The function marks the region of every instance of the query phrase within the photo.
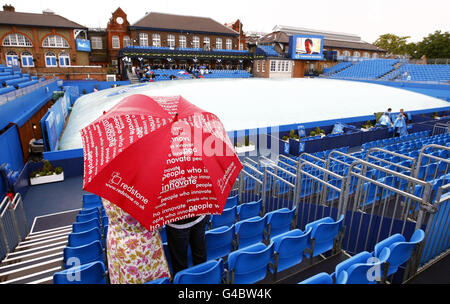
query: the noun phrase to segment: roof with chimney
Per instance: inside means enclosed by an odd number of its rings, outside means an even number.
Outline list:
[[[237,36],[239,33],[220,23],[208,17],[202,17],[170,14],[165,13],[151,12],[130,26],[130,28],[149,29],[155,30],[176,31],[181,31],[185,32],[189,31],[194,32],[215,33],[220,34]]]
[[[44,10],[42,14],[33,13],[15,12],[14,7],[6,5],[3,7],[3,11],[0,11],[0,25],[28,26],[37,27],[65,28],[78,29],[86,29],[87,27],[79,24],[61,16],[56,14],[50,10]]]

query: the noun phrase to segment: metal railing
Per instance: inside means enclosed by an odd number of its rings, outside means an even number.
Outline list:
[[[21,195],[17,193],[12,202],[9,197],[5,197],[0,206],[0,261],[9,253],[12,252],[17,245],[23,240],[24,240],[28,232],[28,227]]]
[[[447,124],[441,123],[436,123],[433,127],[432,136],[440,134],[449,133],[450,127],[450,122],[445,123]]]

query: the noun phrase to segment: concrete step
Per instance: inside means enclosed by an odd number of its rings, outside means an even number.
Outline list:
[[[62,270],[63,269],[61,266],[58,266],[47,269],[34,273],[20,277],[0,282],[0,284],[52,284],[53,282],[53,275],[54,273]]]
[[[48,261],[54,260],[54,259],[63,257],[63,253],[64,252],[60,251],[58,252],[44,255],[23,261],[16,260],[16,262],[7,264],[0,267],[0,276],[4,273],[8,273],[17,270],[31,266]]]
[[[65,231],[57,234],[55,234],[43,236],[39,238],[29,239],[25,239],[24,241],[20,242],[18,246],[23,246],[35,244],[49,241],[54,240],[56,240],[62,237],[68,237],[68,235],[72,232]]]
[[[56,258],[45,261],[31,265],[7,271],[0,274],[0,282],[17,281],[14,279],[19,279],[19,278],[31,276],[43,272],[48,271],[51,269],[55,269],[59,267],[61,268],[63,260],[62,256]]]
[[[14,264],[46,256],[57,253],[62,253],[65,247],[65,245],[62,246],[54,247],[48,249],[44,249],[26,254],[19,255],[13,256],[15,255],[9,255],[4,259],[0,265],[0,267],[12,264]]]
[[[36,253],[40,252],[44,250],[47,250],[58,247],[65,246],[67,245],[67,239],[65,240],[56,242],[49,245],[45,245],[32,248],[20,251],[13,252],[9,254],[8,253],[7,259],[12,259],[31,254],[32,253]]]
[[[47,246],[58,243],[64,241],[68,242],[67,241],[68,239],[68,235],[62,235],[64,236],[59,236],[54,238],[42,240],[36,241],[38,242],[25,243],[21,243],[15,248],[15,252],[23,251],[28,250],[39,247]]]
[[[68,233],[72,232],[72,226],[65,226],[67,227],[62,227],[45,231],[43,231],[35,233],[31,233],[26,237],[24,241],[39,239],[56,235],[64,233]]]

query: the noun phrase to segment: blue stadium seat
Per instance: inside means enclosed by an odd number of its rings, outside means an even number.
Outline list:
[[[225,205],[224,209],[228,209],[233,207],[236,206],[237,206],[238,202],[238,195],[233,195],[235,196],[228,197]]]
[[[171,283],[168,277],[163,277],[165,278],[160,278],[144,283],[145,284],[171,284]]]
[[[103,262],[98,261],[89,263],[67,269],[54,273],[53,278],[53,283],[56,284],[106,284],[105,266]]]
[[[235,225],[236,243],[236,248],[243,248],[254,244],[259,242],[263,242],[265,238],[264,234],[266,226],[266,218],[257,216],[252,218],[237,222]]]
[[[222,213],[221,215],[215,214],[210,217],[210,219],[209,228],[212,229],[223,226],[232,226],[236,222],[237,216],[237,208],[236,206],[228,209],[223,209]]]
[[[308,241],[310,237],[311,229],[310,229],[305,233],[299,229],[295,229],[279,235],[273,238],[274,248],[275,259],[274,264],[276,267],[276,271],[279,272],[298,264],[302,261],[304,255],[303,254],[304,250],[308,247]]]
[[[223,259],[213,260],[202,263],[177,272],[173,280],[173,284],[221,284],[223,278],[224,270]]]
[[[412,253],[416,247],[416,245],[424,239],[425,235],[424,231],[418,228],[413,234],[409,242],[406,241],[403,235],[399,234],[395,234],[378,243],[375,245],[374,256],[379,257],[381,256],[381,253],[384,248],[390,248],[390,253],[389,257],[387,260],[389,267],[387,276],[389,276],[396,272],[401,265],[410,259]]]
[[[384,248],[378,257],[374,257],[366,251],[360,253],[338,264],[335,269],[336,284],[375,284],[383,281],[384,273],[383,275],[384,264],[389,257],[390,251],[388,248]]]
[[[97,219],[100,220],[99,213],[94,211],[90,213],[80,214],[78,214],[76,218],[76,222],[83,222],[88,221],[93,219]]]
[[[262,199],[259,199],[261,200],[241,204],[237,206],[237,217],[238,221],[240,221],[251,218],[257,216],[261,216],[262,208]]]
[[[100,197],[94,194],[83,194],[83,209],[88,208],[92,208],[96,207],[101,208],[103,207],[102,202]]]
[[[326,217],[308,224],[307,224],[305,228],[305,232],[311,229],[311,237],[308,242],[308,247],[311,249],[313,257],[326,252],[332,249],[334,245],[334,242],[337,238],[342,228],[342,224],[344,217],[342,214],[338,221],[334,221],[331,217]]]
[[[229,282],[233,284],[252,284],[258,282],[266,277],[273,253],[273,244],[272,242],[267,246],[262,243],[257,243],[251,246],[240,249],[233,252],[228,256],[227,267],[228,268]]]
[[[333,284],[333,280],[332,276],[325,272],[322,272],[300,282],[297,284]]]
[[[100,232],[99,228],[92,228],[92,229],[82,232],[78,233],[74,232],[70,233],[68,237],[68,247],[76,247],[86,245],[97,240],[102,242],[102,235]]]
[[[287,208],[282,208],[266,213],[265,217],[267,217],[267,234],[270,239],[275,236],[282,234],[290,230],[291,228],[295,213],[295,208],[291,209]]]
[[[82,232],[95,228],[101,228],[100,221],[97,219],[93,219],[88,221],[82,222],[74,222],[72,225],[72,231],[77,233]]]
[[[211,260],[216,259],[227,256],[234,248],[235,225],[230,226],[232,227],[222,226],[205,232],[206,246],[207,256],[207,260]]]
[[[75,247],[70,247],[66,246],[63,250],[63,263],[66,269],[71,267],[88,263],[98,261],[104,262],[103,248],[100,241],[96,240],[88,244]]]

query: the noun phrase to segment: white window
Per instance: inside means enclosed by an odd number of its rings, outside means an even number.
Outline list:
[[[239,50],[243,50],[243,44],[241,41],[239,44]]]
[[[373,53],[372,56],[372,58],[378,58],[378,53]]]
[[[356,51],[353,53],[353,57],[361,57],[360,53]]]
[[[220,38],[216,38],[216,49],[222,49],[222,39]]]
[[[256,64],[257,62],[256,67],[256,72],[259,72],[260,70],[260,62],[258,59],[257,61]]]
[[[200,38],[198,36],[194,36],[193,39],[193,48],[200,48]]]
[[[370,54],[368,52],[364,52],[363,55],[364,58],[370,58]]]
[[[263,72],[265,72],[265,60],[262,61],[261,70]]]
[[[34,66],[33,55],[29,52],[23,52],[21,55],[21,59],[22,67],[32,67]]]
[[[62,67],[66,67],[70,66],[70,59],[68,54],[64,52],[61,52],[59,55],[59,66]]]
[[[11,67],[13,66],[17,66],[19,65],[18,56],[15,52],[11,52],[11,51],[6,54],[6,60],[7,66]]]
[[[24,35],[15,33],[16,34],[10,34],[5,37],[3,41],[3,46],[14,46],[31,47],[32,45],[31,41],[25,36]]]
[[[100,37],[91,37],[92,50],[93,49],[103,49],[102,40],[102,38]]]
[[[129,36],[124,36],[123,39],[123,46],[124,48],[130,46],[131,44],[131,40]]]
[[[203,41],[204,45],[204,48],[209,50],[210,48],[210,38],[208,37],[204,37],[204,43]]]
[[[45,59],[46,67],[57,67],[57,63],[56,56],[53,52],[47,52],[45,55]]]
[[[67,41],[62,37],[58,35],[52,35],[45,38],[42,45],[43,47],[60,48],[69,48],[69,45]]]
[[[182,48],[186,48],[186,37],[187,36],[181,35],[179,37],[179,47]]]
[[[115,49],[120,49],[120,40],[119,36],[112,36],[112,48]]]
[[[175,36],[170,34],[169,34],[167,39],[168,45],[168,47],[173,48],[175,47]]]
[[[227,50],[231,50],[232,48],[232,39],[226,39],[226,48]]]
[[[147,47],[148,45],[148,34],[146,33],[139,33],[139,44],[140,46]]]
[[[161,42],[160,35],[158,34],[152,34],[152,45],[155,47],[161,47]]]
[[[343,56],[350,56],[350,52],[348,51],[343,51]]]
[[[276,62],[275,60],[271,60],[270,63],[270,70],[271,72],[275,72],[276,70]]]

